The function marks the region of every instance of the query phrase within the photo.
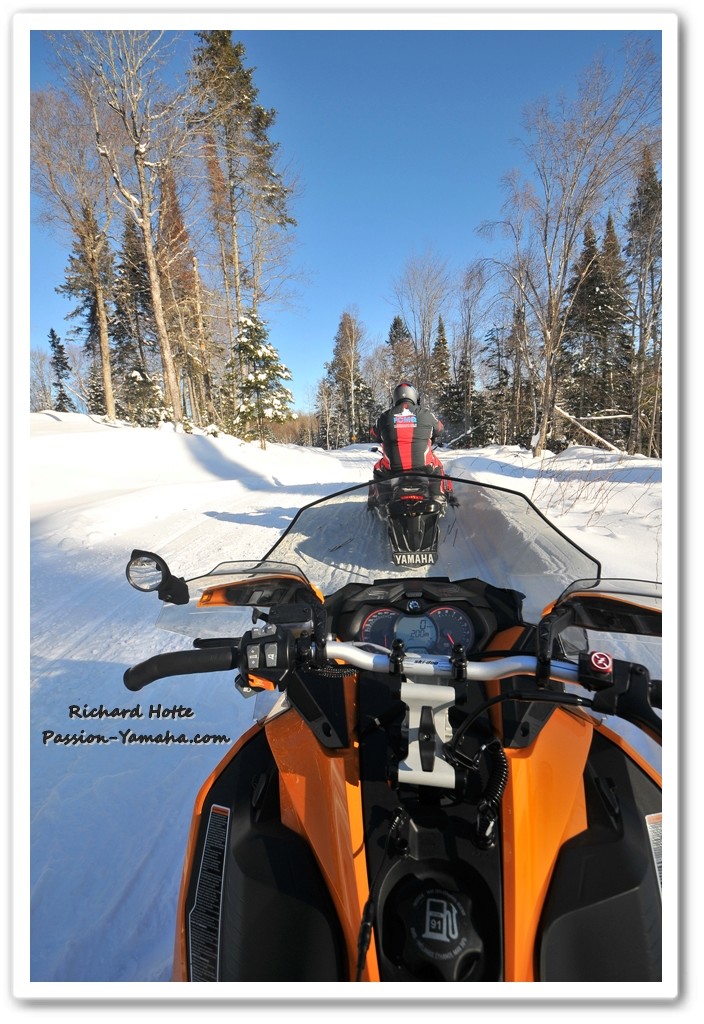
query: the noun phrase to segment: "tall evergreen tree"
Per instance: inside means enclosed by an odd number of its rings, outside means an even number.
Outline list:
[[[277,350],[267,341],[268,333],[265,323],[253,312],[244,315],[239,325],[238,340],[238,352],[241,362],[247,369],[239,387],[239,403],[234,416],[234,427],[241,437],[258,437],[262,449],[266,449],[266,441],[271,439],[271,423],[282,422],[292,417],[290,406],[294,398],[282,382],[291,379],[291,372],[280,362]]]
[[[76,323],[70,333],[75,338],[81,340],[93,359],[102,362],[104,356],[107,363],[110,382],[110,390],[112,394],[112,379],[110,353],[107,345],[108,299],[112,291],[113,277],[112,255],[105,244],[90,246],[86,245],[86,238],[100,235],[93,210],[86,206],[83,212],[82,235],[75,235],[64,276],[64,283],[55,289],[57,293],[78,301],[76,306],[66,317]],[[105,341],[101,349],[101,302],[105,325]]]
[[[597,432],[611,443],[620,447],[626,447],[629,430],[629,419],[624,418],[630,414],[632,397],[631,383],[632,379],[633,348],[629,330],[630,314],[626,267],[612,214],[608,213],[600,256],[604,288],[604,311],[603,322],[605,327],[602,374],[606,405],[611,411],[612,419],[601,423]]]
[[[388,378],[385,382],[388,401],[395,386],[405,378],[412,380],[414,375],[415,358],[413,340],[404,320],[400,315],[396,315],[391,323],[387,340],[391,353]]]
[[[608,331],[608,317],[605,303],[606,289],[596,235],[590,221],[585,228],[582,249],[575,263],[566,291],[567,306],[563,345],[558,364],[558,396],[575,418],[580,420],[604,408],[601,384],[601,362],[603,351],[602,342]]]
[[[444,420],[448,436],[455,438],[459,447],[466,447],[470,442],[472,445],[482,443],[476,439],[474,431],[473,404],[475,397],[475,384],[474,373],[469,351],[465,349],[461,353],[457,362],[449,391]]]
[[[590,224],[585,232],[583,249],[576,263],[567,293],[569,307],[565,319],[565,341],[560,363],[559,399],[574,417],[610,444],[624,444],[630,401],[623,384],[629,380],[630,347],[625,325],[627,316],[625,275],[613,218],[608,215],[602,249],[598,248],[596,237]],[[565,440],[584,440],[577,425],[564,423],[563,432]]]
[[[450,394],[451,386],[450,356],[443,318],[439,316],[437,329],[431,357],[431,378],[432,382],[429,396],[427,396],[426,404],[432,407],[438,416],[445,417],[451,398]]]
[[[128,214],[125,219],[121,245],[116,257],[115,271],[114,308],[112,322],[112,334],[116,366],[122,375],[137,366],[146,371],[156,366],[157,341],[148,273],[144,253],[144,243],[132,216]]]
[[[368,437],[369,412],[372,399],[370,386],[363,380],[360,368],[365,330],[363,325],[354,313],[346,309],[341,316],[334,340],[332,359],[326,366],[334,404],[332,415],[335,426],[335,448]]]
[[[193,120],[193,128],[203,137],[212,215],[220,248],[224,286],[231,315],[231,344],[234,349],[236,327],[246,306],[256,312],[267,295],[265,269],[270,262],[277,263],[278,250],[270,237],[296,223],[288,212],[290,190],[274,167],[278,146],[269,136],[277,112],[257,104],[258,90],[254,82],[254,69],[245,66],[246,50],[241,42],[234,43],[229,29],[197,33],[201,44],[194,53],[193,90],[198,110]]]
[[[125,217],[121,246],[116,257],[112,332],[118,411],[121,418],[142,426],[156,425],[169,417],[163,394],[158,394],[159,353],[149,277],[144,251],[144,240],[132,216],[128,213]]]
[[[85,389],[85,394],[86,404],[89,412],[95,415],[105,415],[105,401],[102,377],[98,364],[94,360],[90,366]],[[117,399],[117,412],[118,416],[122,416],[119,400],[119,393]]]
[[[512,370],[509,351],[509,340],[506,336],[506,332],[494,327],[487,334],[483,349],[484,364],[487,375],[487,385],[475,400],[475,428],[472,436],[474,444],[508,444],[515,440],[515,424],[513,416],[512,385]]]
[[[402,345],[412,341],[410,334],[401,316],[396,315],[393,320],[390,327],[387,342],[393,349],[398,345]]]
[[[60,412],[77,412],[75,404],[66,390],[64,382],[70,378],[71,373],[65,349],[59,337],[52,327],[49,333],[48,340],[52,353],[50,362],[53,372],[53,378],[52,389],[54,397],[54,410]]]

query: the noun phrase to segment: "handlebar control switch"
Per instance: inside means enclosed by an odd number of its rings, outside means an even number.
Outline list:
[[[243,635],[240,646],[239,670],[246,684],[250,675],[263,677],[275,683],[280,689],[284,689],[284,683],[288,672],[295,662],[295,639],[286,631],[280,632],[275,624],[269,623],[263,626],[255,627]]]
[[[596,651],[580,652],[579,657],[579,683],[591,691],[599,691],[611,687],[614,683],[614,660],[608,653]]]

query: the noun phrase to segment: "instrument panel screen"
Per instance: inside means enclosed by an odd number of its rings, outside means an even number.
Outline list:
[[[459,643],[468,651],[473,648],[476,637],[475,627],[466,613],[450,605],[435,607],[421,614],[408,615],[390,607],[379,608],[372,611],[363,619],[359,635],[362,641],[390,649],[394,640],[399,639],[403,641],[406,650],[411,651],[450,655],[454,646]]]

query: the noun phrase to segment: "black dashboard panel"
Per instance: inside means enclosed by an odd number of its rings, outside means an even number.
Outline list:
[[[371,585],[350,584],[326,602],[330,632],[342,640],[361,641],[389,649],[395,639],[403,639],[406,651],[449,655],[456,643],[462,644],[467,654],[482,651],[498,630],[522,624],[520,613],[521,595],[514,591],[494,588],[478,580],[467,580],[453,583],[446,579],[433,577],[414,580],[380,580]]]

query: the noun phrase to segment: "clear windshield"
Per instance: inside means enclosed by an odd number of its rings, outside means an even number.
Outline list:
[[[164,605],[159,626],[195,637],[237,636],[250,627],[257,607],[266,608],[282,595],[267,594],[264,578],[282,576],[305,588],[312,584],[322,596],[330,595],[349,583],[367,583],[392,578],[444,577],[454,581],[476,578],[494,586],[517,591],[522,597],[522,614],[525,622],[537,622],[546,606],[553,601],[575,580],[600,576],[600,564],[561,533],[520,493],[456,478],[453,483],[457,504],[448,507],[440,519],[437,557],[433,564],[395,565],[386,524],[379,515],[367,508],[368,487],[366,483],[319,500],[301,509],[277,543],[257,562],[223,562],[206,575],[188,581],[190,600],[187,606]],[[204,593],[231,580],[239,584],[235,606],[202,601]],[[241,583],[252,578],[253,588],[242,588]]]
[[[600,564],[555,528],[524,495],[484,484],[456,479],[452,483],[458,505],[449,507],[441,519],[437,559],[435,564],[398,566],[393,561],[385,523],[376,514],[367,510],[367,484],[341,492],[303,508],[267,557],[297,565],[327,596],[349,582],[370,582],[385,578],[441,576],[454,580],[477,578],[498,587],[513,589],[524,595],[523,614],[526,621],[536,622],[545,607],[576,579],[599,577]]]

